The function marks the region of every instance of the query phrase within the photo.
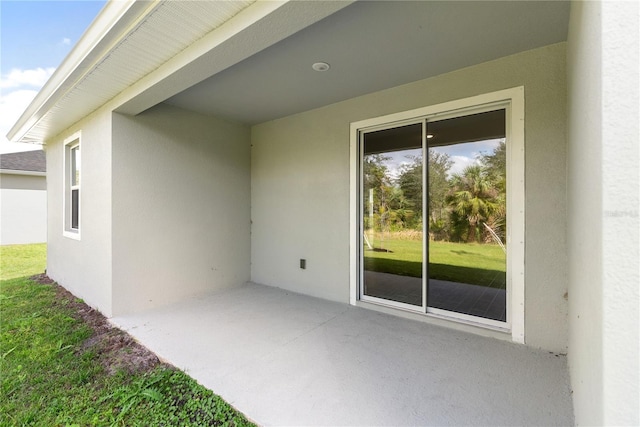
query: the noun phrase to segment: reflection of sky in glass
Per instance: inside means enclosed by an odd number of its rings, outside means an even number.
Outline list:
[[[481,155],[486,155],[490,154],[498,147],[501,140],[503,139],[490,139],[492,140],[487,140],[468,143],[463,143],[446,146],[435,147],[429,148],[435,152],[448,154],[453,163],[452,167],[449,171],[449,176],[460,173],[469,165],[477,164],[477,157]]]
[[[477,163],[477,157],[484,153],[484,155],[491,154],[503,139],[492,139],[490,140],[479,141],[468,143],[462,143],[445,146],[435,147],[429,148],[435,152],[448,154],[453,163],[448,176],[462,172],[465,167]],[[384,161],[392,178],[397,178],[402,165],[413,163],[410,156],[420,156],[422,152],[421,148],[382,153],[391,159]]]
[[[80,149],[79,145],[71,150],[72,164],[71,168],[72,170],[72,185],[75,186],[80,184],[81,156]]]
[[[410,164],[414,163],[411,156],[421,156],[422,150],[420,149],[411,149],[409,150],[404,150],[384,153],[384,157],[389,157],[390,159],[384,162],[388,169],[391,177],[395,179],[399,177],[399,173],[401,166]]]

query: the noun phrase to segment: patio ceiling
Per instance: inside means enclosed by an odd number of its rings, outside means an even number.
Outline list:
[[[167,103],[197,112],[214,115],[249,124],[255,124],[348,99],[357,96],[448,72],[524,51],[567,40],[570,4],[563,1],[542,2],[538,1],[458,2],[415,1],[411,2],[357,2],[245,60],[168,99]],[[315,72],[311,65],[319,61],[330,63],[331,69],[325,72]]]

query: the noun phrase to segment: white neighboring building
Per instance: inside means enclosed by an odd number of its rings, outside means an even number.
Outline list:
[[[47,203],[46,180],[46,157],[43,150],[4,154],[0,156],[0,245],[39,243],[47,242]]]

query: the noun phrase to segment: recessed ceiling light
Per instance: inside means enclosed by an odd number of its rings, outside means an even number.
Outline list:
[[[326,71],[330,69],[330,65],[328,63],[324,62],[317,62],[312,65],[313,70],[321,72]]]

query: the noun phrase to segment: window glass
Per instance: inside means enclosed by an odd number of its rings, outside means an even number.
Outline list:
[[[81,163],[80,134],[78,133],[65,141],[64,152],[64,214],[63,235],[75,239],[80,239],[80,211],[81,189],[80,183],[81,181]]]
[[[79,190],[74,188],[71,192],[71,228],[76,230],[79,229]]]
[[[76,186],[80,184],[80,169],[81,165],[80,156],[80,148],[81,147],[77,146],[71,149],[71,185]]]
[[[506,318],[506,159],[505,109],[493,111],[427,123],[427,134],[429,183],[428,202],[429,213],[428,272],[427,300],[429,307],[505,322]]]
[[[364,134],[363,149],[363,281],[364,295],[416,306],[423,306],[423,244],[422,205],[423,195],[422,148],[422,122],[368,133]]]

